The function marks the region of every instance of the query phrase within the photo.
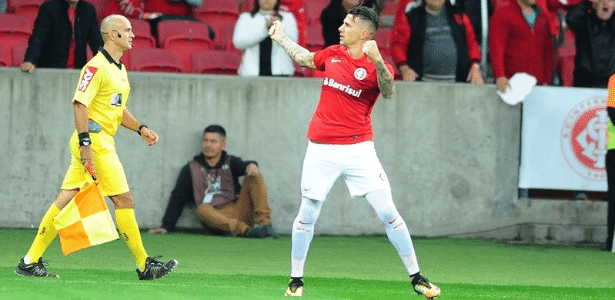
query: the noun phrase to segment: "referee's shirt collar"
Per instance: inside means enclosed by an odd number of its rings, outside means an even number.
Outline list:
[[[99,52],[101,52],[109,62],[115,65],[121,70],[122,64],[121,59],[119,63],[116,63],[114,59],[111,56],[103,47],[99,47]]]

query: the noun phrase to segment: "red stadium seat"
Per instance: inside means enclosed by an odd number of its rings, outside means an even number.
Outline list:
[[[197,8],[193,8],[193,16],[203,22],[211,26],[216,34],[217,35],[222,24],[235,24],[240,14],[239,7],[237,0],[217,0],[215,1],[203,1],[203,4]]]
[[[189,21],[180,21],[170,20],[168,21],[160,22],[158,26],[159,43],[162,48],[175,51],[179,57],[181,65],[184,70],[190,70],[191,59],[190,55],[195,51],[202,50],[208,50],[213,49],[213,42],[209,37],[208,25],[202,23]]]
[[[10,55],[6,54],[5,56],[5,52],[2,47],[1,49],[0,47],[0,67],[9,67],[10,65],[8,59],[10,59]]]
[[[21,0],[15,1],[11,1],[12,9],[11,9],[13,14],[20,15],[26,17],[30,20],[32,27],[38,14],[39,6],[46,0]]]
[[[192,54],[192,72],[195,73],[216,74],[233,75],[237,75],[238,70],[241,59],[241,55],[235,52],[219,50],[205,50],[203,51],[197,51]]]
[[[12,55],[12,49],[15,44],[27,44],[32,31],[31,32],[32,27],[28,18],[23,16],[8,14],[0,14],[0,42],[1,40],[0,46],[5,54],[5,58],[7,55],[10,57],[7,61],[8,64],[11,64],[13,60]]]
[[[241,53],[241,51],[235,48],[232,41],[234,32],[235,24],[228,23],[222,25],[219,30],[215,32],[214,47],[215,49],[220,50],[235,51]]]
[[[306,47],[309,51],[313,52],[324,49],[324,39],[322,35],[322,27],[319,23],[315,25],[308,25],[306,35]]]
[[[388,56],[390,53],[390,35],[391,29],[387,28],[380,28],[376,33],[373,38],[373,40],[375,40],[382,55],[383,56]]]
[[[155,38],[151,35],[151,31],[149,22],[144,20],[136,19],[132,18],[128,20],[130,20],[132,27],[133,33],[135,34],[135,38],[133,40],[133,48],[156,48],[156,42]]]
[[[22,44],[17,44],[13,45],[12,50],[12,66],[17,67],[21,65],[23,63],[25,55],[28,46],[27,42]]]
[[[144,48],[140,49],[131,49],[128,53],[130,64],[130,71],[153,72],[178,73],[183,72],[178,55],[173,51],[168,49],[148,48]]]

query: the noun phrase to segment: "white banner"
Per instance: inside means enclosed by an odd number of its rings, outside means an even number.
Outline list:
[[[608,118],[605,108],[607,89],[566,88],[550,87],[535,87],[523,102],[520,173],[519,188],[530,189],[547,189],[601,191],[607,191],[606,176],[604,161],[607,141],[606,130]]]

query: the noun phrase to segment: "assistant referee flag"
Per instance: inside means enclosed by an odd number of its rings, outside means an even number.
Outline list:
[[[116,228],[114,224],[103,196],[96,183],[92,183],[77,194],[61,212],[54,218],[54,223],[59,235],[63,254],[67,255],[82,249],[114,240],[119,238]]]

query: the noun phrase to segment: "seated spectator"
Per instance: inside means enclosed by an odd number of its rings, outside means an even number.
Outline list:
[[[615,5],[615,0],[596,0],[592,1],[586,1],[571,8],[567,15],[566,21],[568,26],[575,34],[576,39],[575,42],[576,49],[574,73],[574,81],[573,85],[576,87],[583,87],[606,88],[608,83],[609,78],[615,71],[615,27],[615,19],[614,15]]]
[[[452,6],[448,0],[425,0],[419,6],[415,6],[405,14],[401,14],[402,21],[396,20],[391,35],[391,50],[395,63],[399,69],[403,80],[408,81],[420,80],[425,81],[470,82],[477,84],[484,84],[479,64],[481,57],[480,49],[468,16]]]
[[[288,37],[296,43],[298,39],[298,31],[296,22],[294,17],[291,13],[283,11],[279,11],[280,1],[276,0],[254,0],[255,4],[251,12],[241,14],[236,24],[233,36],[233,44],[238,49],[243,50],[243,56],[239,67],[238,74],[242,76],[292,76],[295,70],[292,61],[285,51],[276,43],[273,44],[268,32],[274,21],[279,20],[283,23],[287,31]]]
[[[224,128],[218,125],[211,125],[205,128],[202,145],[204,151],[182,168],[162,221],[162,227],[151,229],[149,233],[166,233],[173,230],[185,204],[195,201],[197,208],[197,216],[205,226],[233,236],[259,238],[278,237],[271,225],[270,210],[267,197],[267,189],[263,178],[255,161],[244,161],[238,157],[227,154],[224,150],[226,134]],[[239,183],[239,177],[246,175],[242,187]]]
[[[123,15],[127,17],[132,18],[147,20],[154,19],[163,15],[159,12],[149,12],[145,11],[145,4],[143,0],[111,0],[108,5],[105,12],[104,16],[115,14]]]
[[[87,62],[86,44],[90,47],[92,53],[96,54],[99,48],[103,46],[102,36],[99,30],[96,12],[93,5],[82,0],[51,0],[42,3],[35,21],[33,31],[30,37],[24,60],[20,67],[23,71],[32,73],[36,67],[43,68],[58,68],[81,69]]]
[[[548,12],[543,10],[536,5],[535,0],[516,0],[497,8],[490,20],[489,49],[497,89],[503,92],[510,86],[508,81],[515,73],[524,72],[536,77],[538,85],[548,85],[552,77],[553,45],[551,30],[551,17]]]
[[[331,0],[330,2],[321,13],[320,19],[322,26],[322,31],[325,47],[340,44],[340,38],[339,29],[343,23],[344,19],[350,10],[355,7],[360,5],[373,8],[379,15],[384,7],[384,2],[377,0],[368,0],[364,1],[360,0]]]

